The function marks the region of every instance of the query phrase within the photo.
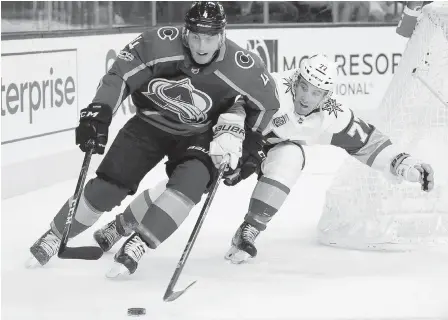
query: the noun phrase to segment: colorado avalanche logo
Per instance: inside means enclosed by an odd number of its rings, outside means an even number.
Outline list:
[[[169,111],[177,115],[180,121],[184,123],[201,123],[207,120],[207,112],[212,108],[212,99],[205,93],[196,89],[188,78],[176,81],[158,78],[155,78],[148,83],[148,91],[142,93],[148,98],[161,108]]]

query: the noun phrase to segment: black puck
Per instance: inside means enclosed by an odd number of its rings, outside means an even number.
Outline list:
[[[146,313],[146,309],[144,308],[128,308],[127,314],[129,315],[127,316],[138,316],[145,315]]]

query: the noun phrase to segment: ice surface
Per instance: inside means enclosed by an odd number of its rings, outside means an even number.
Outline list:
[[[353,251],[322,246],[317,243],[315,229],[319,217],[325,191],[331,181],[329,176],[304,173],[283,208],[258,240],[259,256],[247,265],[231,265],[223,259],[234,231],[239,226],[247,208],[254,180],[249,180],[234,188],[221,186],[177,286],[182,288],[194,280],[199,280],[185,295],[170,303],[162,302],[163,295],[200,210],[200,204],[176,233],[156,250],[145,255],[136,273],[126,281],[112,281],[104,277],[111,265],[118,246],[98,261],[82,261],[53,259],[44,268],[29,270],[24,268],[24,262],[29,255],[28,247],[48,228],[51,219],[74,189],[76,181],[71,181],[3,201],[1,219],[2,319],[59,320],[81,319],[104,320],[128,319],[127,307],[145,307],[148,314],[137,319],[165,320],[265,319],[448,319],[448,253],[440,248],[416,252],[388,253]],[[92,228],[71,243],[93,245]],[[99,227],[120,211],[105,214],[94,227]],[[149,186],[155,182],[146,180],[141,186]],[[130,198],[123,203],[123,207],[129,202]]]

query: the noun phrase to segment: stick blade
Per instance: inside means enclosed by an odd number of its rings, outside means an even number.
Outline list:
[[[166,291],[164,296],[163,299],[165,302],[171,302],[175,300],[185,293],[186,291],[196,283],[196,281],[194,281],[183,290],[173,292],[172,290],[168,290]]]
[[[89,260],[97,260],[101,258],[103,254],[103,250],[101,248],[93,246],[86,246],[84,247],[66,247],[64,251],[60,253],[58,253],[58,257],[61,259],[68,259]]]

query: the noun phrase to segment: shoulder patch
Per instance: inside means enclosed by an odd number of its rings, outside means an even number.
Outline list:
[[[321,109],[324,111],[328,111],[329,115],[330,115],[333,113],[336,118],[337,118],[338,114],[338,112],[343,112],[345,111],[341,108],[341,104],[339,103],[334,99],[329,98],[324,104],[324,105]]]
[[[288,114],[284,114],[280,116],[273,119],[272,122],[274,126],[278,127],[282,126],[288,122],[289,121],[289,117]]]
[[[167,39],[171,41],[175,40],[179,35],[180,32],[179,31],[177,28],[169,26],[164,26],[166,27],[162,27],[157,30],[157,34],[160,39],[163,40]]]
[[[243,69],[248,69],[252,68],[255,64],[255,60],[254,59],[251,55],[250,53],[246,53],[243,51],[237,51],[235,54],[235,62],[237,65],[239,67]]]
[[[142,35],[140,35],[128,44],[129,49],[131,49],[131,50],[135,48],[135,47],[139,45],[142,39]]]
[[[134,61],[134,57],[130,52],[123,50],[122,50],[118,53],[117,57],[128,62],[132,61],[133,59]]]

